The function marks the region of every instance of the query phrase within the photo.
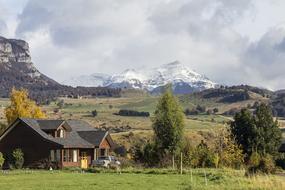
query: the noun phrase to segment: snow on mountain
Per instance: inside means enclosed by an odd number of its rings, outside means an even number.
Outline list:
[[[79,86],[92,87],[97,87],[101,86],[101,87],[105,86],[108,81],[109,80],[111,76],[106,74],[99,73],[95,73],[91,75],[82,75],[77,77],[73,77],[68,80],[64,81],[63,84],[75,87]]]
[[[177,61],[171,63],[165,64],[157,68],[138,70],[128,69],[119,74],[116,74],[111,76],[103,74],[95,74],[88,76],[81,76],[68,80],[63,83],[73,86],[106,86],[114,88],[131,88],[147,90],[153,92],[159,92],[163,86],[167,84],[172,83],[174,92],[179,94],[184,93],[189,93],[195,91],[200,91],[205,89],[214,88],[218,85],[211,81],[206,77],[194,71]]]

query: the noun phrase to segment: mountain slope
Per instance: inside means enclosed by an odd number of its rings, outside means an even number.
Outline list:
[[[32,98],[39,102],[44,103],[59,96],[68,96],[72,97],[81,96],[120,96],[120,90],[105,88],[93,88],[81,87],[75,88],[68,86],[62,85],[38,71],[34,65],[31,60],[28,43],[22,40],[11,39],[7,39],[0,36],[0,97],[8,97],[10,92],[13,87],[18,88],[23,88],[28,89]]]
[[[37,70],[31,61],[31,56],[30,56],[28,43],[22,40],[11,39],[7,39],[0,36],[0,91],[2,96],[7,95],[11,87],[24,88],[56,88],[62,85],[44,75]]]
[[[206,77],[200,74],[195,72],[177,61],[171,63],[163,65],[161,67],[149,69],[139,70],[128,69],[121,73],[113,75],[103,79],[96,76],[100,76],[97,74],[82,77],[82,76],[65,81],[64,83],[69,85],[76,86],[92,86],[98,86],[98,84],[109,87],[114,88],[136,89],[140,89],[149,91],[153,93],[159,93],[163,88],[167,84],[172,83],[174,92],[178,94],[183,94],[202,90],[212,88],[216,88],[217,84],[211,81]]]

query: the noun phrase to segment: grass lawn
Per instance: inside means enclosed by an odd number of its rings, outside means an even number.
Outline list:
[[[206,189],[221,190],[225,189],[234,190],[244,190],[249,189],[253,190],[272,189],[280,190],[285,188],[284,177],[278,176],[259,176],[251,178],[244,177],[244,171],[236,170],[204,169],[198,169],[192,170],[192,176],[189,170],[184,175],[174,174],[168,171],[159,170],[132,171],[126,170],[122,174],[112,173],[75,173],[63,171],[12,171],[8,173],[4,173],[0,174],[0,190],[53,190],[57,189],[64,190],[71,190],[86,189],[91,190],[95,189],[114,190],[124,190],[133,189],[138,190],[157,189],[168,190],[181,189],[186,190],[195,189],[199,190]],[[205,172],[206,174],[206,181],[205,178]]]

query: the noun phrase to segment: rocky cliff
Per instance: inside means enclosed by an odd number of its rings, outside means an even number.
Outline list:
[[[0,36],[0,97],[8,97],[10,92],[13,87],[18,88],[24,88],[29,90],[31,97],[35,99],[39,102],[49,100],[58,96],[90,96],[105,95],[110,96],[119,94],[119,91],[112,90],[104,88],[74,88],[60,84],[50,78],[39,72],[32,62],[28,43],[22,40],[12,39],[7,39]]]

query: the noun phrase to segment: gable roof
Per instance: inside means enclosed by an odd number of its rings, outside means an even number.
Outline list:
[[[80,137],[86,140],[94,145],[99,147],[102,142],[108,134],[106,131],[79,131],[78,133]]]
[[[98,147],[103,140],[108,136],[108,131],[99,131],[94,128],[86,122],[77,120],[70,120],[66,121],[62,120],[50,120],[23,118],[18,118],[3,134],[0,138],[0,140],[16,125],[20,122],[24,122],[28,126],[30,127],[36,132],[44,139],[57,144],[65,148],[93,148]],[[44,130],[56,129],[66,123],[70,127],[70,131],[67,134],[65,138],[56,138],[44,132]]]
[[[42,130],[51,130],[56,129],[60,126],[66,121],[62,120],[37,120],[37,122]]]

